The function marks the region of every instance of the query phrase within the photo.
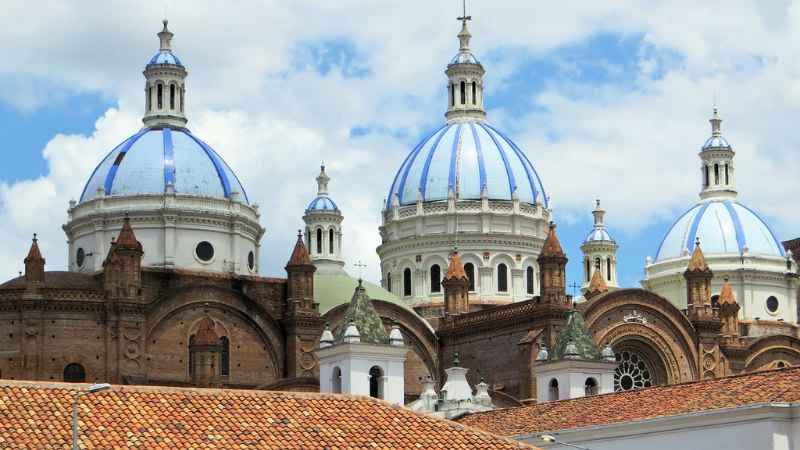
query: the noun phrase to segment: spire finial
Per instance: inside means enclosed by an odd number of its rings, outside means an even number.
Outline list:
[[[38,242],[37,233],[33,233],[33,242]]]
[[[316,179],[318,183],[318,195],[322,196],[323,195],[328,195],[328,183],[330,179],[325,170],[325,165],[323,161],[320,166],[321,170],[320,173]]]
[[[173,33],[169,31],[168,26],[168,21],[166,18],[162,20],[163,26],[162,31],[157,34],[159,38],[160,42],[160,51],[171,51],[171,40],[173,36]]]
[[[712,127],[712,135],[716,137],[721,136],[721,124],[722,120],[719,114],[719,111],[715,100],[711,119],[709,121]]]
[[[471,21],[473,17],[466,15],[466,0],[463,0],[463,11],[462,16],[456,19],[462,22],[462,28],[458,35],[460,43],[460,50],[464,51],[469,49],[469,41],[471,36],[467,28],[467,21]]]

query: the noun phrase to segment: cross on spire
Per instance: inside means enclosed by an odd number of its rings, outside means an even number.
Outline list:
[[[463,11],[462,16],[457,18],[457,20],[462,21],[462,24],[466,25],[466,22],[472,20],[472,16],[467,16],[466,11],[466,0],[463,0]]]
[[[570,287],[572,291],[572,295],[575,296],[577,289],[580,288],[580,285],[573,281],[569,286]]]
[[[365,265],[361,260],[357,260],[359,261],[353,266],[359,269],[359,279],[360,281],[363,277],[363,269],[367,267],[366,263]]]

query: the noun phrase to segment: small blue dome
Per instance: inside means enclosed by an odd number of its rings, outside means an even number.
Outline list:
[[[730,145],[724,137],[720,136],[711,136],[703,145],[702,150],[714,149],[719,148],[723,148],[730,149]]]
[[[444,125],[422,140],[405,159],[395,177],[388,195],[386,207],[391,208],[393,198],[397,196],[401,205],[414,204],[420,194],[424,201],[446,200],[451,189],[460,199],[480,199],[484,187],[490,199],[512,200],[512,193],[516,191],[520,201],[532,204],[538,202],[548,206],[548,200],[539,176],[523,151],[507,137],[495,128],[482,121],[475,120]]]
[[[454,56],[450,63],[451,64],[480,64],[476,57],[471,52],[466,51],[460,52]]]
[[[184,67],[179,58],[170,51],[162,50],[155,53],[149,61],[147,65],[160,64],[171,64],[179,66]]]
[[[741,255],[746,248],[750,255],[781,257],[785,255],[781,244],[764,220],[759,217],[755,212],[742,204],[731,200],[715,200],[699,202],[682,215],[678,219],[669,230],[659,246],[656,257],[657,261],[683,256],[685,250],[689,252],[693,251],[696,239],[699,238],[702,249],[705,255],[722,254]]]
[[[93,199],[97,194],[98,189],[102,188],[107,196],[118,196],[148,194],[164,194],[168,185],[173,185],[176,193],[208,197],[229,198],[233,192],[239,192],[241,201],[249,203],[245,190],[232,170],[210,146],[196,137],[186,129],[158,128],[149,128],[145,127],[113,149],[100,163],[95,169],[85,187],[80,199],[81,203]]]
[[[319,211],[339,211],[338,207],[332,199],[326,196],[319,196],[312,200],[306,209],[306,212]]]
[[[603,228],[595,228],[588,234],[584,242],[603,241],[613,241],[609,233]]]

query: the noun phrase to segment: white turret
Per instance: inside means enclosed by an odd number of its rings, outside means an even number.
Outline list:
[[[329,197],[328,184],[331,178],[327,175],[324,163],[316,179],[318,186],[317,196],[311,201],[305,211],[303,219],[306,225],[305,235],[310,255],[319,273],[343,272],[344,263],[341,246],[342,242],[342,227],[343,216],[336,203]]]
[[[727,140],[721,134],[721,119],[717,108],[714,106],[712,117],[709,121],[712,129],[712,135],[704,144],[699,155],[701,159],[701,175],[702,189],[700,195],[701,199],[714,198],[736,198],[737,194],[735,187],[734,166],[733,161],[735,154]]]
[[[164,19],[162,31],[158,33],[160,44],[159,50],[149,61],[143,73],[146,79],[145,93],[146,101],[143,122],[148,127],[171,126],[181,128],[188,122],[184,113],[185,99],[185,79],[187,75],[187,71],[180,61],[172,52],[171,43],[173,33],[168,30],[168,21]]]
[[[618,287],[616,255],[618,245],[610,235],[607,230],[604,223],[604,216],[606,211],[601,208],[599,198],[596,202],[596,206],[592,213],[594,217],[594,226],[582,244],[581,249],[584,255],[584,280],[582,288],[584,291],[588,288],[595,271],[600,270],[603,279],[608,287]]]
[[[467,119],[474,120],[483,120],[486,115],[483,103],[483,76],[485,72],[484,68],[472,53],[469,46],[471,36],[466,23],[471,20],[471,16],[467,16],[465,10],[463,16],[458,18],[462,23],[462,27],[458,35],[460,45],[458,54],[452,59],[445,72],[448,77],[448,108],[445,116],[449,123]]]

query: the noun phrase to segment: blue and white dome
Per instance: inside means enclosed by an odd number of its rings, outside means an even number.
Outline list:
[[[318,196],[310,202],[306,209],[306,212],[330,212],[339,211],[339,208],[333,200],[327,196]]]
[[[765,221],[751,209],[736,201],[725,199],[714,199],[696,204],[677,219],[662,241],[657,252],[656,261],[679,257],[693,250],[698,237],[705,255],[725,254],[740,255],[746,252],[751,255],[774,257],[784,257],[784,251],[780,242]]]
[[[392,183],[386,205],[389,209],[396,195],[401,205],[414,204],[419,196],[425,201],[446,200],[451,189],[459,199],[479,199],[484,188],[489,198],[499,200],[511,200],[515,191],[520,201],[532,204],[541,203],[547,207],[548,200],[539,176],[523,151],[500,131],[480,119],[445,124],[421,141],[411,152],[402,164]]]
[[[195,136],[188,129],[156,128],[145,127],[113,149],[94,170],[81,195],[80,202],[84,202],[95,198],[99,189],[103,189],[106,196],[122,196],[150,194],[161,195],[165,193],[168,185],[172,185],[177,194],[191,195],[220,198],[230,198],[232,193],[238,192],[242,201],[249,203],[245,190],[232,170],[210,146]]]
[[[723,148],[730,149],[730,145],[724,137],[720,135],[713,135],[706,140],[701,149],[704,150]]]
[[[178,66],[183,67],[183,65],[177,56],[170,50],[158,50],[149,61],[147,65],[162,64],[170,64]]]
[[[587,236],[584,242],[610,241],[613,241],[609,233],[603,228],[594,228]]]

